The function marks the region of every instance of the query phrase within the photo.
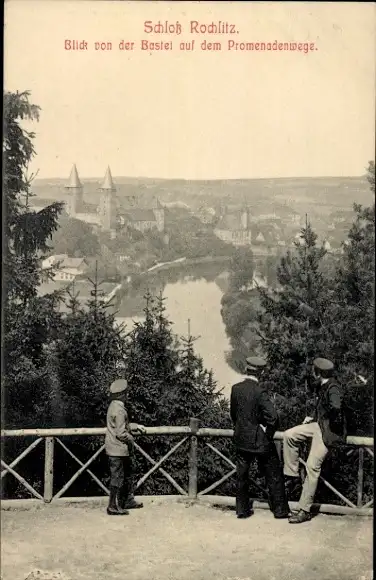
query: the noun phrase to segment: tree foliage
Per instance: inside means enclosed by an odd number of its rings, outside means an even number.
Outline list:
[[[260,301],[257,291],[254,287],[253,281],[255,266],[252,250],[243,247],[237,248],[229,264],[229,271],[228,288],[222,298],[221,305],[221,314],[227,333],[230,338],[230,342],[232,349],[228,362],[235,370],[244,372],[244,362],[246,357],[257,353],[259,340],[255,333],[249,332],[253,324],[257,322],[260,306]]]
[[[40,420],[42,425],[47,413],[47,409],[43,410],[43,402],[46,397],[46,357],[44,348],[49,336],[58,325],[59,317],[56,307],[59,296],[52,294],[42,297],[38,296],[38,286],[40,282],[40,260],[49,248],[49,240],[57,227],[58,217],[63,205],[56,203],[38,212],[30,210],[29,203],[31,178],[27,174],[29,164],[35,153],[33,143],[34,134],[28,131],[22,126],[23,122],[37,120],[39,116],[39,108],[29,102],[29,92],[19,93],[5,92],[4,97],[4,123],[3,154],[4,166],[3,197],[6,215],[5,224],[5,243],[3,247],[4,333],[3,344],[5,373],[3,382],[5,419],[7,426],[23,421]]]
[[[59,227],[52,237],[51,245],[54,254],[66,254],[71,257],[93,257],[99,254],[100,248],[98,237],[93,233],[92,226],[80,220],[66,216],[62,216],[59,221]]]

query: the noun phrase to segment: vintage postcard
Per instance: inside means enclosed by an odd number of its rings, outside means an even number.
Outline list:
[[[2,580],[123,580],[372,580],[375,231],[375,145],[376,3],[69,0],[6,0],[5,5],[3,164],[3,341],[1,461]]]

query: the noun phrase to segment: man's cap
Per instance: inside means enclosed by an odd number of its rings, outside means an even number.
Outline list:
[[[111,384],[110,389],[110,393],[113,394],[118,394],[123,392],[127,389],[128,385],[127,380],[123,379],[117,379]]]
[[[314,359],[313,364],[318,370],[325,371],[330,371],[334,369],[334,363],[331,361],[327,359],[323,358],[318,358]]]
[[[266,360],[260,357],[248,357],[246,360],[247,368],[250,369],[260,369],[264,368],[267,364]]]

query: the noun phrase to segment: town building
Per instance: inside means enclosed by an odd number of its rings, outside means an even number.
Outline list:
[[[252,233],[250,225],[249,212],[247,208],[244,208],[240,210],[225,213],[220,218],[214,230],[215,235],[224,242],[229,242],[236,246],[244,246],[252,244]]]
[[[214,230],[215,235],[223,241],[231,243],[236,246],[257,246],[272,247],[276,246],[281,239],[281,230],[275,223],[261,222],[256,221],[247,207],[245,207],[240,210],[225,213],[219,220]]]
[[[70,257],[65,254],[60,255],[52,255],[42,261],[42,271],[46,272],[49,269],[52,275],[48,278],[57,281],[72,281],[86,272],[88,264],[85,258],[80,258]]]

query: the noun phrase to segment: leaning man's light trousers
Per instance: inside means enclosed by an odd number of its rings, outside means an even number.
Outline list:
[[[316,492],[322,464],[328,452],[328,449],[323,442],[321,430],[317,422],[313,422],[308,424],[299,425],[285,431],[283,438],[284,472],[286,476],[299,476],[299,445],[312,437],[312,443],[306,466],[306,475],[299,503],[299,509],[309,512],[313,503]]]

